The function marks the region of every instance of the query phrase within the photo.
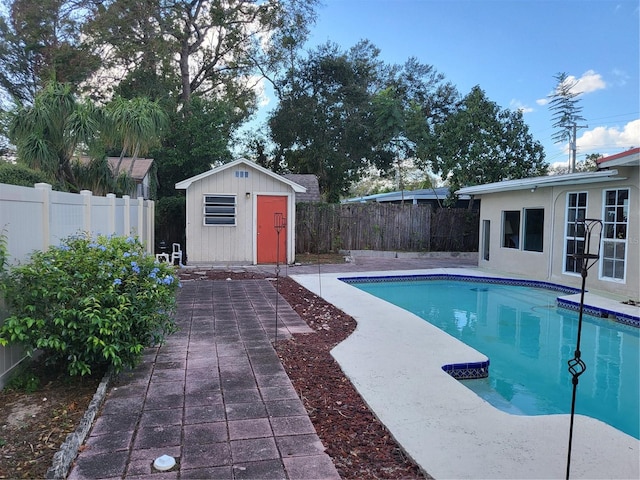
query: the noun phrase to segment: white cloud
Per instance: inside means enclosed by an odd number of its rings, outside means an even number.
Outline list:
[[[607,84],[600,74],[591,69],[585,72],[579,79],[573,75],[568,75],[564,83],[566,83],[573,86],[570,91],[578,95],[589,93],[607,88]],[[553,96],[554,92],[550,92],[547,97],[536,100],[536,103],[541,106],[548,105],[550,96]],[[620,72],[616,72],[613,74],[617,74]]]
[[[516,99],[512,99],[510,102],[510,106],[511,110],[518,110],[524,114],[529,113],[534,111],[535,110],[531,107],[524,105],[521,101]]]
[[[628,123],[621,128],[601,126],[587,131],[582,135],[578,137],[577,142],[578,151],[582,153],[596,152],[603,153],[622,151],[632,147],[636,147],[640,146],[640,119],[636,119]]]
[[[569,75],[566,80],[566,84],[572,84],[571,92],[577,94],[589,93],[606,88],[606,82],[603,80],[601,75],[592,70],[587,70],[579,79],[572,75]]]

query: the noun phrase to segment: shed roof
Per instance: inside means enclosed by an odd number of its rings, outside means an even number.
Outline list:
[[[545,176],[535,177],[497,182],[481,185],[466,187],[459,189],[455,193],[459,195],[475,195],[540,188],[547,187],[570,185],[576,185],[620,180],[625,178],[617,177],[618,171],[614,170],[603,170],[595,172],[582,172],[569,174]]]
[[[187,189],[193,183],[200,180],[219,173],[227,169],[235,167],[242,164],[255,169],[266,175],[271,177],[288,185],[297,193],[302,193],[306,192],[306,188],[303,186],[296,183],[261,166],[256,163],[243,158],[241,158],[184,180],[175,184],[175,189]]]
[[[321,198],[318,180],[317,176],[312,174],[286,174],[282,176],[289,180],[305,187],[306,188],[306,192],[296,196],[296,202],[304,202],[308,203],[315,202],[320,202]]]

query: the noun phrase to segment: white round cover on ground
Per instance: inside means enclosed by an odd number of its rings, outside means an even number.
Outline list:
[[[153,465],[155,469],[162,471],[169,470],[175,466],[176,462],[174,458],[166,454],[159,457],[155,460]]]

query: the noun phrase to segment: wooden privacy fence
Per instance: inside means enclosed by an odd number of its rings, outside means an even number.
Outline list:
[[[359,204],[323,204],[301,203],[296,205],[296,252],[332,252],[340,250],[430,251],[477,251],[479,212],[475,210],[438,208],[433,210],[430,205],[365,203]]]

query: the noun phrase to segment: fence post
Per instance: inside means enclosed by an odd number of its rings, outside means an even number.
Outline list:
[[[108,200],[109,204],[108,211],[108,235],[112,235],[116,233],[116,227],[115,223],[116,215],[116,195],[112,193],[108,193],[106,196]]]
[[[147,235],[146,234],[147,246],[147,252],[153,254],[155,251],[155,233],[154,229],[155,207],[155,202],[151,200],[144,200],[147,206],[146,213]]]
[[[50,197],[51,197],[52,186],[47,183],[36,183],[33,187],[41,192],[42,204],[42,236],[43,234],[42,243],[43,251],[47,250],[50,244],[50,235],[51,201]]]
[[[131,236],[131,230],[130,207],[130,195],[123,195],[124,205],[123,211],[124,221],[123,235],[127,236]]]
[[[92,231],[91,226],[91,217],[92,211],[91,213],[92,193],[90,190],[81,190],[79,194],[83,196],[83,230],[85,233],[89,233]]]
[[[137,220],[137,234],[141,242],[144,242],[145,238],[144,237],[144,201],[141,197],[137,197],[137,207],[138,211]]]

